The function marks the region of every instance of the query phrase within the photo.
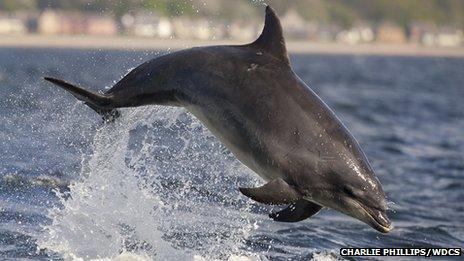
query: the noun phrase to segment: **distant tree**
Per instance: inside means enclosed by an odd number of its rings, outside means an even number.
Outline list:
[[[290,8],[295,8],[305,19],[327,23],[337,23],[347,28],[357,21],[369,21],[373,23],[379,23],[385,21],[396,23],[405,27],[412,22],[417,21],[432,22],[438,24],[445,24],[456,25],[464,28],[464,0],[151,0],[0,0],[0,10],[11,12],[21,9],[36,9],[55,8],[106,13],[111,13],[118,17],[128,12],[142,9],[155,10],[160,13],[171,17],[185,15],[198,15],[225,19],[229,20],[236,19],[249,19],[259,14],[258,9],[264,2],[272,5],[277,12],[282,14]]]
[[[0,10],[3,10],[7,12],[12,12],[21,9],[33,9],[37,7],[36,4],[36,0],[0,0]]]
[[[145,9],[156,10],[161,13],[171,17],[175,16],[188,15],[193,14],[193,10],[192,1],[184,0],[141,0],[141,6]]]

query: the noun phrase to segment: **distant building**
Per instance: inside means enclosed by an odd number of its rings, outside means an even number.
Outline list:
[[[173,28],[172,24],[170,20],[166,18],[161,18],[158,22],[157,29],[157,33],[158,37],[163,38],[169,38],[173,36]]]
[[[322,42],[331,42],[336,40],[338,34],[341,30],[341,29],[338,25],[334,24],[318,24],[317,27],[315,34],[314,39],[315,40]]]
[[[133,30],[132,28],[133,33],[137,36],[146,37],[155,37],[157,33],[156,26],[157,22],[159,18],[158,17],[155,13],[149,12],[139,12],[134,15]]]
[[[133,29],[135,22],[135,18],[132,14],[128,13],[127,13],[122,16],[120,21],[122,26],[122,32],[128,34],[133,34]]]
[[[42,12],[38,18],[37,27],[38,33],[48,35],[71,34],[108,35],[115,35],[118,31],[117,25],[115,21],[112,17],[95,15],[96,14],[85,14],[73,12],[56,11],[51,9],[47,9]]]
[[[60,14],[60,19],[61,27],[60,34],[66,34],[70,35],[79,34],[85,34],[86,32],[85,18],[81,15],[77,13],[68,13],[64,14]]]
[[[406,42],[406,36],[405,32],[403,28],[389,23],[383,23],[377,27],[377,30],[376,39],[378,42],[389,43],[401,44]]]
[[[374,39],[374,33],[372,29],[366,25],[361,25],[350,28],[349,30],[344,30],[338,33],[337,36],[337,41],[340,42],[350,44],[354,44],[372,42]]]
[[[39,17],[38,20],[38,33],[48,35],[58,34],[62,33],[61,18],[61,17],[56,11],[49,9],[45,9]]]
[[[226,27],[227,29],[227,25],[225,23],[218,21],[214,22],[214,24],[215,25],[210,27],[211,33],[211,39],[213,40],[222,39],[226,38],[227,34]]]
[[[228,31],[225,24],[218,21],[212,22],[205,19],[200,19],[192,20],[184,17],[180,17],[173,20],[172,23],[175,36],[180,39],[188,39],[209,40],[222,39],[228,35]]]
[[[27,32],[27,28],[23,21],[17,18],[4,17],[0,17],[0,34],[23,34]]]
[[[65,34],[69,35],[78,34],[82,34],[86,32],[85,23],[85,18],[82,14],[74,12],[59,12],[51,9],[47,9],[41,13],[38,19],[37,24],[37,32],[41,34],[48,35],[54,35]]]
[[[189,20],[184,17],[178,17],[180,18],[175,18],[172,22],[173,26],[174,34],[177,38],[184,39],[188,39],[193,38],[193,33],[191,29],[191,25]]]
[[[281,18],[283,29],[285,33],[288,38],[297,39],[308,39],[310,35],[310,28],[307,21],[302,17],[301,16],[296,9],[292,8],[288,10],[287,11]]]
[[[190,22],[192,26],[191,29],[193,33],[193,37],[196,39],[203,40],[210,40],[212,37],[213,33],[210,25],[206,19],[197,19],[199,20],[192,21]]]
[[[24,33],[36,32],[37,30],[37,22],[39,15],[40,14],[36,11],[24,10],[19,10],[14,13],[14,16],[9,16],[20,20],[21,22],[25,27],[25,31]]]
[[[464,41],[463,31],[457,28],[450,26],[442,27],[438,27],[432,24],[424,23],[414,23],[409,26],[409,39],[411,42],[428,46],[454,47],[462,45]]]
[[[435,34],[436,30],[436,26],[430,23],[415,22],[408,25],[408,37],[410,42],[413,43],[419,44],[423,44],[423,39],[424,35],[429,34]]]
[[[237,22],[233,22],[225,29],[227,29],[227,33],[228,37],[236,40],[243,41],[250,41],[257,37],[258,34],[260,29],[253,23],[245,23]],[[262,28],[262,26],[259,27]]]
[[[133,15],[125,15],[122,19],[122,23],[127,33],[142,37],[150,37],[169,38],[173,36],[174,32],[174,28],[172,22],[167,18],[158,16],[156,13],[150,12],[139,12]]]
[[[435,35],[433,43],[438,46],[445,47],[456,47],[462,45],[463,41],[463,31],[453,27],[443,27],[439,29]]]
[[[113,18],[109,17],[105,17],[94,15],[90,15],[85,17],[85,33],[89,35],[101,35],[106,36],[113,35],[117,34],[118,30],[117,25]]]

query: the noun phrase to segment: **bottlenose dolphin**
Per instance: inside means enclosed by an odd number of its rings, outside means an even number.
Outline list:
[[[182,106],[203,122],[232,152],[240,161],[268,182],[260,188],[239,188],[243,194],[258,202],[266,204],[285,204],[290,205],[279,212],[270,214],[271,219],[284,222],[298,222],[315,214],[323,207],[332,208],[367,223],[378,231],[386,233],[392,228],[386,214],[387,205],[382,187],[366,157],[355,139],[327,105],[293,72],[287,52],[280,21],[269,5],[266,9],[265,25],[261,35],[253,43],[241,45],[197,47],[168,54],[146,62],[130,72],[105,93],[94,93],[58,79],[46,77],[45,79],[66,90],[108,120],[119,116],[116,108],[155,105]]]

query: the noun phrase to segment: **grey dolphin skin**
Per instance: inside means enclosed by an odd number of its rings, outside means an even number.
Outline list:
[[[323,207],[329,207],[353,217],[384,233],[389,232],[392,227],[386,215],[387,204],[382,187],[366,157],[357,142],[332,111],[292,70],[287,52],[280,22],[274,11],[268,6],[266,10],[265,25],[261,35],[253,43],[242,45],[198,47],[167,54],[144,63],[129,73],[104,94],[91,92],[61,80],[48,77],[44,79],[66,90],[108,120],[114,119],[119,115],[116,108],[152,105],[182,106],[203,122],[233,153],[240,161],[262,177],[267,183],[259,188],[239,188],[242,193],[255,201],[266,204],[284,204],[289,206],[278,212],[269,215],[273,220],[285,222],[295,222],[303,220],[315,214]]]

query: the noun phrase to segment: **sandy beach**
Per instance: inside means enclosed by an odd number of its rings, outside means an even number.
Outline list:
[[[227,41],[223,40],[213,41],[206,41],[167,39],[139,38],[135,37],[115,36],[104,37],[98,36],[54,36],[32,35],[19,35],[17,36],[0,36],[0,47],[41,48],[63,48],[94,49],[117,49],[140,50],[175,50],[198,46],[225,44],[242,44],[247,42]],[[294,41],[287,41],[287,47],[290,53],[327,54],[379,55],[420,56],[441,56],[464,57],[464,46],[458,47],[426,47],[413,44],[377,44],[379,43],[353,45],[334,43],[325,43]]]

